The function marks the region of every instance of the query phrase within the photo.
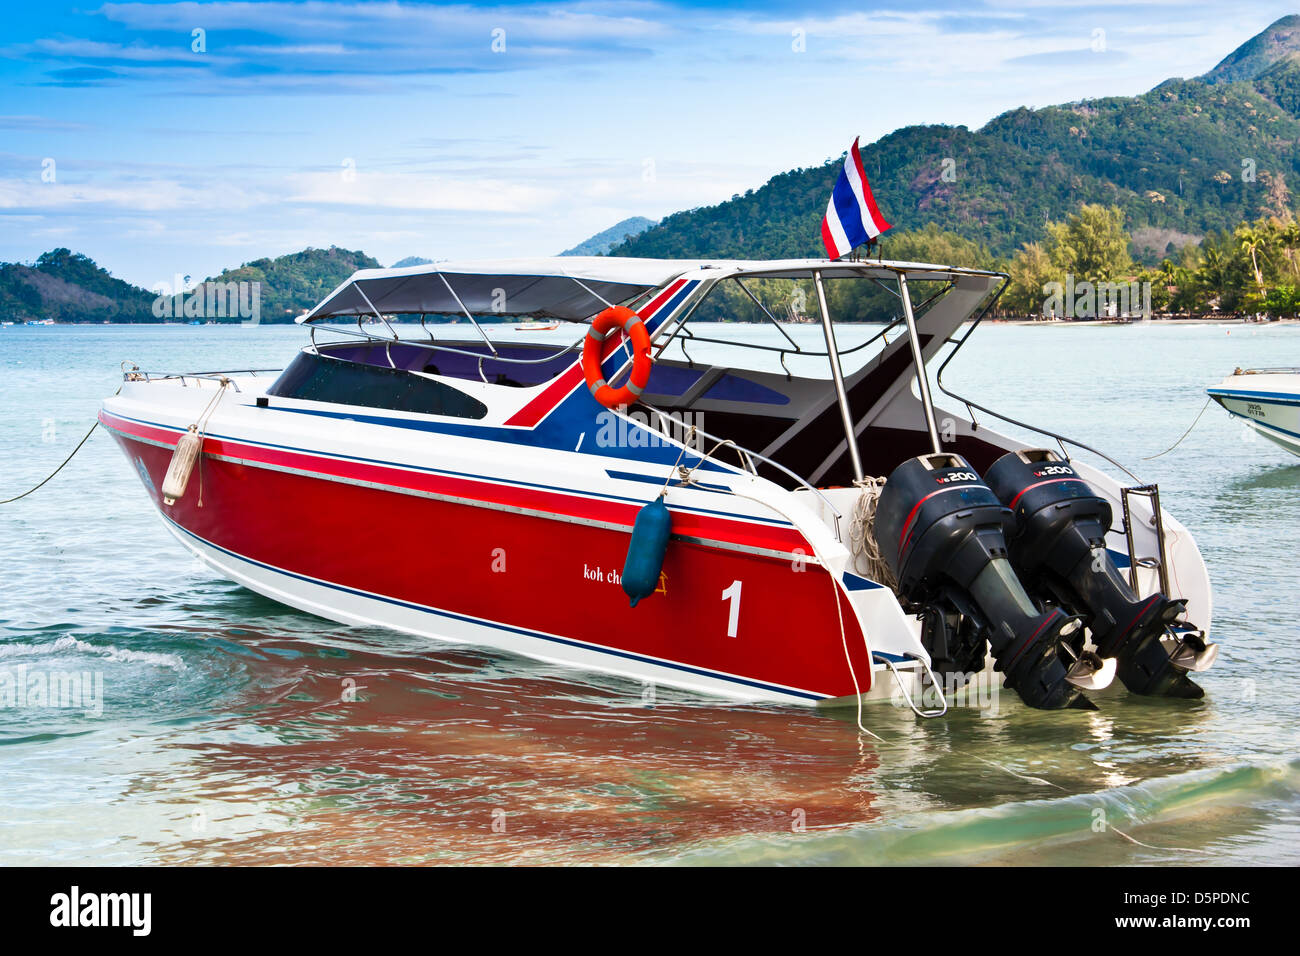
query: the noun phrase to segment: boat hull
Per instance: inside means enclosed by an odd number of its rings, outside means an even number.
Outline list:
[[[628,548],[628,528],[616,522],[588,523],[558,513],[543,518],[537,508],[515,509],[383,484],[375,474],[349,478],[276,462],[237,457],[226,442],[219,454],[205,453],[185,495],[168,507],[158,494],[175,444],[162,429],[149,429],[106,415],[104,420],[137,470],[167,526],[183,545],[225,576],[272,599],[345,624],[391,628],[442,640],[487,646],[548,661],[736,699],[812,703],[873,691],[871,658],[851,602],[824,567],[745,550],[674,540],[668,549],[660,591],[632,608],[617,579]]]
[[[1300,456],[1300,374],[1277,373],[1238,375],[1231,376],[1219,385],[1209,389],[1208,394],[1235,418],[1242,420],[1255,432],[1294,455]]]

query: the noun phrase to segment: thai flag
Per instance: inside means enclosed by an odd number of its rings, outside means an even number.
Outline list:
[[[829,259],[837,259],[849,253],[854,248],[876,237],[891,226],[884,218],[877,207],[864,171],[856,137],[835,185],[821,228],[822,237]]]

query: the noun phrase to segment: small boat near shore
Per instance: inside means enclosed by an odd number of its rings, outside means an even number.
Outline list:
[[[1295,455],[1300,456],[1300,368],[1238,369],[1218,384],[1207,389],[1207,394],[1233,417],[1243,421],[1258,434]]]
[[[573,257],[436,264],[359,271],[301,318],[308,341],[279,374],[127,372],[120,393],[104,400],[100,413],[176,540],[223,575],[275,600],[350,625],[375,625],[739,700],[818,704],[894,698],[928,717],[943,712],[949,693],[992,668],[1032,707],[1082,707],[1116,675],[1132,693],[1198,698],[1191,674],[1212,664],[1210,579],[1192,534],[1162,507],[1156,486],[1126,481],[1066,453],[1088,447],[1044,429],[1038,446],[995,432],[989,419],[1024,424],[943,389],[942,374],[1002,291],[1005,274],[954,266],[866,260],[711,261]],[[493,341],[478,320],[499,317],[532,322],[573,323],[575,340]],[[821,323],[816,346],[795,340],[779,320],[793,298]],[[927,364],[944,356],[933,382],[962,412],[935,407]],[[459,312],[469,323],[433,332],[425,317]],[[736,321],[735,336],[715,337],[710,321]],[[780,339],[748,334],[752,320],[774,327]],[[851,322],[854,344],[839,344]]]

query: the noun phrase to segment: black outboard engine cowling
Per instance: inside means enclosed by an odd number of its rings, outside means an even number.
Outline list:
[[[991,648],[997,668],[1006,674],[1007,682],[1031,706],[1046,709],[1091,705],[1080,694],[1080,686],[1087,686],[1088,661],[1080,661],[1064,640],[1080,630],[1080,620],[1056,608],[1041,613],[1025,591],[1008,561],[1005,533],[1013,527],[1012,516],[964,458],[949,454],[934,454],[905,461],[888,477],[876,508],[874,539],[899,583],[900,594],[908,601],[922,606],[929,641],[933,663],[942,668],[983,663],[985,641]]]
[[[1168,628],[1184,611],[1186,602],[1159,593],[1140,599],[1116,567],[1104,543],[1113,518],[1111,505],[1080,478],[1069,462],[1052,451],[1035,449],[1005,454],[990,467],[984,477],[997,496],[1014,513],[1015,531],[1008,536],[1012,565],[1030,592],[1084,618],[1100,657],[1117,659],[1117,675],[1131,692],[1183,697],[1200,697],[1203,693],[1173,661],[1174,643],[1162,644]]]

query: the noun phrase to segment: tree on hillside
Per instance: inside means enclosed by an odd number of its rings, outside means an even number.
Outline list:
[[[1086,280],[1096,282],[1117,281],[1132,274],[1134,266],[1129,251],[1129,237],[1124,228],[1124,211],[1118,207],[1107,207],[1096,204],[1084,204],[1078,213],[1068,216],[1065,222],[1054,222],[1047,225],[1047,250],[1052,263],[1062,274],[1057,281],[1064,281],[1066,275],[1073,275],[1076,281]]]
[[[1297,255],[1297,250],[1300,250],[1300,221],[1293,219],[1281,225],[1278,231],[1278,239],[1282,248],[1283,255],[1289,265],[1293,278],[1300,279],[1300,259]]]
[[[1044,295],[1043,286],[1054,280],[1056,270],[1047,252],[1039,242],[1032,242],[1024,245],[1012,259],[1008,269],[1010,283],[1000,305],[1009,310],[1024,314],[1040,312]]]
[[[896,233],[887,233],[881,243],[883,258],[906,261],[991,269],[997,268],[998,264],[990,251],[986,247],[959,234],[942,228],[932,222],[920,229]]]
[[[1261,296],[1265,295],[1263,277],[1260,269],[1259,260],[1267,243],[1268,237],[1266,231],[1247,225],[1242,225],[1236,232],[1236,238],[1242,251],[1249,257],[1256,286]]]
[[[1040,313],[1049,283],[1066,284],[1071,275],[1076,284],[1086,281],[1096,283],[1127,281],[1133,275],[1135,266],[1129,252],[1130,238],[1123,226],[1124,212],[1120,208],[1086,204],[1062,222],[1047,222],[1045,241],[1025,243],[1007,266],[1011,283],[1001,303],[1008,310],[1023,313]]]
[[[1196,308],[1217,308],[1226,312],[1235,311],[1245,303],[1251,282],[1251,263],[1232,231],[1208,234],[1201,244],[1199,265],[1193,275]]]

